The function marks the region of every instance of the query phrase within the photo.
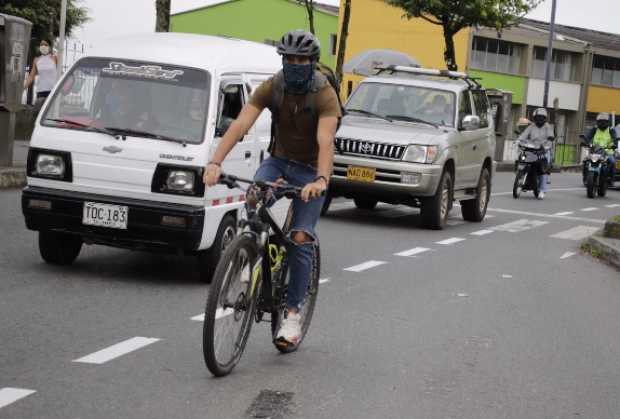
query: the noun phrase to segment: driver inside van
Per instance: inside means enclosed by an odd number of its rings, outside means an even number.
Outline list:
[[[137,96],[129,86],[119,80],[112,80],[109,91],[105,98],[103,107],[101,113],[101,118],[105,127],[111,128],[130,129],[144,131],[152,130],[157,124],[152,117],[148,107],[139,101]]]
[[[431,122],[443,125],[450,125],[452,122],[451,111],[451,107],[448,103],[445,96],[442,94],[436,94],[433,98],[430,106],[426,109],[425,114],[425,119]]]

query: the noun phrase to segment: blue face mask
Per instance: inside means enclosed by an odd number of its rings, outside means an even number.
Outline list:
[[[291,64],[284,62],[283,67],[284,79],[287,91],[296,94],[306,94],[310,88],[313,78],[313,70],[314,66],[312,63],[308,64]]]

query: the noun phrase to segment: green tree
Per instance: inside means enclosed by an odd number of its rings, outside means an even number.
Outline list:
[[[59,35],[61,0],[0,0],[0,13],[17,16],[28,20],[33,23],[32,32],[31,51],[38,46],[41,39],[49,39],[52,43]],[[68,37],[75,28],[79,27],[89,20],[88,12],[87,8],[78,6],[81,0],[67,0],[67,9],[66,32]]]
[[[389,4],[404,9],[406,18],[421,18],[431,23],[442,27],[445,44],[444,59],[448,69],[454,71],[458,69],[455,57],[455,51],[453,37],[462,29],[467,27],[478,26],[495,28],[498,32],[516,22],[539,4],[543,0],[383,0]]]
[[[155,0],[156,8],[156,26],[155,30],[158,32],[168,32],[170,24],[170,0]]]

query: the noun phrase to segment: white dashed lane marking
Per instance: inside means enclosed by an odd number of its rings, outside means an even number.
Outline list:
[[[581,209],[581,211],[586,212],[590,212],[598,210],[598,208],[596,207],[589,207]]]
[[[197,315],[190,318],[190,320],[194,321],[203,322],[205,317],[205,314],[203,313],[198,315]]]
[[[452,237],[454,238],[451,238],[436,242],[436,244],[445,245],[450,245],[463,241],[467,240],[466,239],[457,237]]]
[[[5,387],[0,389],[0,408],[2,408],[32,394],[36,392],[35,390],[24,389],[18,388]]]
[[[526,231],[549,223],[547,221],[533,220],[525,219],[521,219],[515,221],[500,225],[492,227],[492,230],[499,231],[503,231],[513,233],[517,233]]]
[[[582,240],[591,235],[598,230],[598,228],[589,226],[577,226],[572,228],[555,234],[549,237],[561,239],[579,241],[577,240]]]
[[[330,278],[321,278],[323,279],[319,279],[319,284],[324,284],[329,282],[330,280]]]
[[[574,211],[566,211],[564,212],[559,212],[552,215],[560,216],[563,216],[570,215],[574,214]]]
[[[355,272],[360,272],[379,266],[387,263],[388,262],[380,261],[376,261],[372,260],[367,262],[347,268],[343,269],[346,271]]]
[[[421,247],[416,247],[411,249],[397,253],[395,253],[396,256],[411,257],[431,250],[432,249]]]
[[[609,208],[613,208],[620,207],[620,204],[608,204],[610,205],[605,205],[605,207]]]
[[[135,337],[116,344],[91,354],[75,360],[72,362],[95,364],[102,364],[119,357],[161,340],[157,338]]]
[[[566,252],[559,258],[562,259],[566,259],[570,257],[575,255],[577,253],[573,252]]]
[[[476,236],[482,236],[490,234],[494,232],[493,230],[480,230],[471,233],[469,234]]]

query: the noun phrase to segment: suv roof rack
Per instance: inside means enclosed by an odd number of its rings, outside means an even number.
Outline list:
[[[469,77],[466,73],[447,70],[432,69],[415,67],[392,65],[379,65],[375,67],[378,75],[384,72],[389,72],[389,74],[399,73],[404,73],[428,76],[446,77],[452,79],[462,79],[472,88],[477,89],[481,89],[483,88],[477,80],[477,78]]]

